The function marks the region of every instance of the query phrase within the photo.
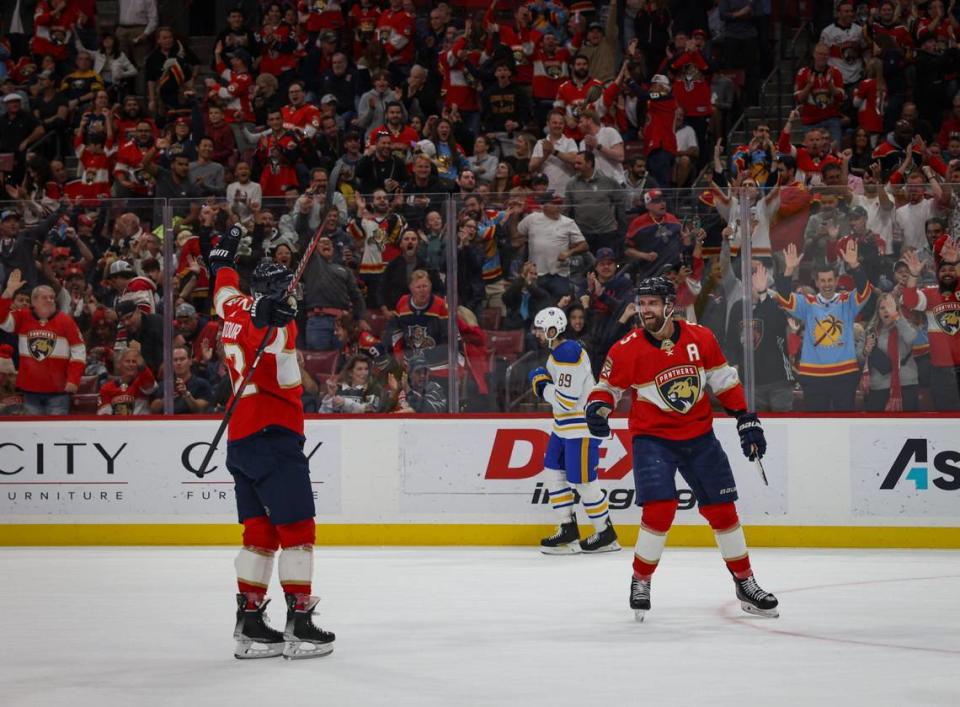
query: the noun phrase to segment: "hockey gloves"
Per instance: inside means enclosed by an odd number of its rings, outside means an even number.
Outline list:
[[[283,328],[297,317],[297,307],[295,298],[286,295],[281,298],[265,295],[259,293],[255,296],[251,311],[252,323],[258,328],[272,327],[277,328]]]
[[[590,434],[596,437],[605,438],[610,436],[610,429],[608,421],[608,417],[612,411],[612,407],[606,402],[596,400],[588,403],[585,410],[586,421]]]
[[[237,223],[229,229],[219,240],[216,247],[211,250],[209,256],[209,266],[211,278],[215,278],[218,269],[222,267],[233,267],[239,246],[244,234],[244,228]]]
[[[536,397],[543,399],[544,390],[547,384],[554,382],[548,371],[543,367],[539,367],[530,371],[528,375],[528,381]]]
[[[745,456],[751,461],[762,458],[766,451],[767,445],[759,419],[755,413],[743,413],[737,417],[737,430],[740,437],[741,448]]]

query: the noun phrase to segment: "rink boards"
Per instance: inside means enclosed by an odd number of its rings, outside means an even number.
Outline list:
[[[542,461],[551,423],[548,418],[523,416],[435,417],[366,416],[307,420],[306,445],[317,508],[318,543],[336,545],[526,545],[536,543],[553,520],[545,489]],[[215,419],[147,419],[119,421],[92,419],[63,421],[6,421],[0,436],[0,545],[52,545],[235,544],[239,539],[231,484],[222,449],[215,454],[213,472],[199,480],[191,471],[199,463],[218,424]],[[751,544],[761,546],[960,548],[960,419],[941,416],[887,418],[861,416],[764,419],[769,448],[764,464],[770,486],[764,486],[754,465],[741,456],[733,420],[717,420],[717,432],[731,460],[739,492],[738,507]],[[613,437],[602,445],[600,474],[622,542],[633,543],[640,512],[635,505],[626,419],[616,419]],[[677,545],[711,545],[714,539],[696,511],[691,494],[680,485],[680,510],[669,543]]]

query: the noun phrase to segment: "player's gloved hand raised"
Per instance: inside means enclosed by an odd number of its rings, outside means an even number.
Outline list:
[[[528,381],[534,393],[538,398],[543,399],[543,395],[546,385],[554,382],[548,371],[543,367],[539,367],[530,371],[528,375]]]
[[[297,310],[296,298],[289,296],[279,298],[256,294],[251,310],[251,317],[254,325],[258,328],[272,327],[283,328],[296,318]]]
[[[610,436],[610,430],[609,423],[607,418],[612,411],[612,407],[607,403],[603,401],[596,400],[588,403],[585,410],[586,421],[590,434],[596,437],[604,438]]]
[[[233,267],[239,246],[245,231],[239,224],[235,224],[228,229],[227,233],[222,236],[215,247],[210,252],[208,262],[211,277],[215,277],[218,269],[222,267]]]
[[[751,461],[762,458],[765,454],[767,445],[761,424],[755,413],[743,413],[737,417],[737,428],[743,453]]]

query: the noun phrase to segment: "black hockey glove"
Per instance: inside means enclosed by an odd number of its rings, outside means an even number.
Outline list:
[[[251,316],[254,326],[258,328],[272,327],[283,328],[296,318],[297,310],[296,300],[291,296],[286,296],[279,298],[256,294],[251,310]]]
[[[233,225],[219,240],[216,247],[210,251],[208,264],[211,278],[215,278],[218,269],[222,267],[233,267],[235,262],[236,255],[242,238],[244,234],[244,229],[239,225]]]
[[[610,434],[610,429],[608,421],[608,417],[612,411],[612,407],[607,403],[602,401],[592,401],[587,404],[585,411],[586,421],[590,434],[596,437],[607,438]]]
[[[742,413],[737,418],[737,428],[743,453],[750,461],[763,458],[767,445],[760,421],[755,413]]]
[[[543,399],[543,395],[546,385],[553,382],[552,378],[547,370],[543,367],[539,367],[530,371],[528,375],[528,382],[537,398]]]

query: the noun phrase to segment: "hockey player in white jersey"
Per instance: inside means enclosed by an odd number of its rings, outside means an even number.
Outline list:
[[[554,422],[544,461],[545,470],[550,476],[548,486],[550,502],[558,516],[559,527],[553,535],[541,541],[541,550],[546,554],[561,554],[609,552],[621,549],[610,518],[606,494],[597,480],[600,438],[591,436],[586,425],[584,406],[595,383],[588,356],[579,342],[562,338],[568,322],[564,312],[555,306],[540,310],[534,320],[534,333],[551,351],[545,366],[532,370],[528,378],[534,394],[552,406]],[[596,532],[581,542],[575,511],[577,493]]]

